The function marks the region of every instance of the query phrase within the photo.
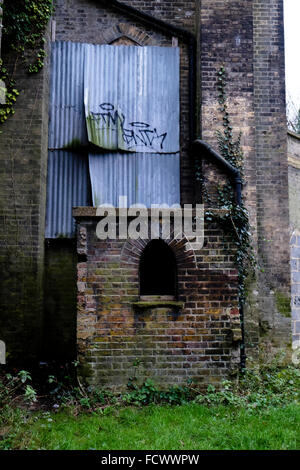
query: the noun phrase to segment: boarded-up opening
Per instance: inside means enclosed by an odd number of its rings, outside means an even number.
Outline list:
[[[179,48],[169,47],[147,47],[96,45],[67,42],[54,42],[52,46],[52,60],[49,133],[49,148],[47,194],[46,238],[74,237],[75,233],[71,211],[73,206],[101,205],[112,204],[118,208],[120,196],[127,197],[127,205],[142,204],[149,208],[153,204],[173,206],[180,203],[179,107]]]

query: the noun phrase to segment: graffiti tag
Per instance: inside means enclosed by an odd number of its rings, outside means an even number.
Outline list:
[[[134,121],[127,124],[125,115],[117,110],[112,103],[103,103],[99,105],[100,112],[90,112],[90,119],[94,122],[96,130],[101,131],[109,128],[113,131],[120,132],[123,140],[128,149],[141,145],[151,148],[158,148],[163,151],[164,142],[168,132],[159,133],[156,128],[145,122]]]

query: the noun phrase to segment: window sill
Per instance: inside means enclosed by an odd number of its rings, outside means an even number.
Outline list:
[[[183,308],[184,306],[184,302],[176,301],[173,296],[140,296],[140,301],[133,303],[133,306],[140,309],[163,307]]]

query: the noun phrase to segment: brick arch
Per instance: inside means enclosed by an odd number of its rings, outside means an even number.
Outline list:
[[[157,45],[155,40],[144,31],[143,30],[132,25],[127,23],[119,23],[118,25],[112,26],[104,31],[103,36],[104,40],[107,44],[116,45],[124,44],[127,45],[136,45],[140,46],[153,45]]]
[[[185,237],[179,240],[175,239],[170,239],[164,240],[174,253],[178,269],[196,267],[196,259],[195,254],[192,248],[188,239]],[[145,248],[152,239],[139,239],[137,240],[127,240],[124,245],[121,254],[121,263],[127,266],[129,265],[133,267],[138,270],[139,268],[140,258]]]

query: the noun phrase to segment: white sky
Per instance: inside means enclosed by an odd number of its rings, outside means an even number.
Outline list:
[[[287,101],[292,101],[296,109],[300,109],[300,0],[284,0],[285,30],[285,52],[286,74],[286,79]]]

